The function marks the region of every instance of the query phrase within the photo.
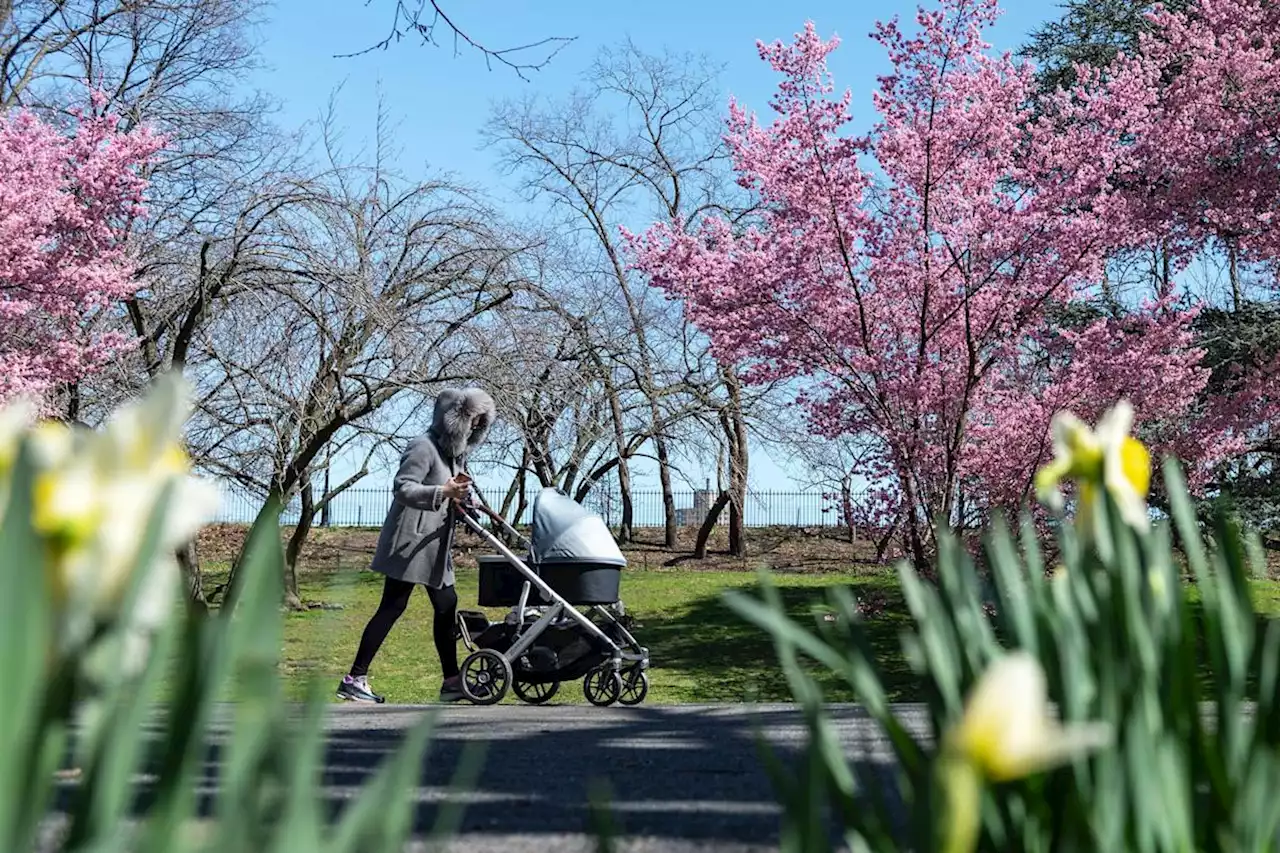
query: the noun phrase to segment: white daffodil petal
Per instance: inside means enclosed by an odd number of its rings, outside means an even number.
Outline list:
[[[181,572],[174,556],[169,552],[154,559],[146,571],[146,580],[133,612],[129,616],[130,621],[147,628],[155,628],[163,624],[174,602],[172,600]]]
[[[1063,457],[1056,459],[1036,472],[1034,482],[1037,498],[1055,511],[1061,511],[1064,504],[1064,499],[1059,485],[1070,469],[1070,462],[1068,458]]]
[[[149,464],[151,455],[160,452],[164,445],[161,426],[154,413],[147,412],[145,407],[148,401],[160,396],[163,385],[158,381],[150,388],[146,397],[133,399],[115,409],[102,428],[93,435],[92,441],[96,461],[104,472],[144,468]]]
[[[1059,726],[1055,723],[1049,723],[1038,741],[1033,744],[1027,744],[1025,750],[1017,754],[1019,760],[1008,768],[1008,772],[1002,777],[995,777],[997,781],[1009,781],[1052,769],[1107,747],[1113,742],[1113,730],[1109,725],[1102,723],[1087,723]]]
[[[28,401],[24,399],[0,407],[0,472],[4,472],[16,457],[19,441],[35,417],[35,406]]]
[[[38,492],[33,509],[37,528],[43,527],[41,519],[47,518],[50,524],[65,523],[93,514],[99,503],[100,490],[94,472],[85,465],[77,464],[45,473],[38,479],[36,487]]]
[[[189,414],[189,386],[179,374],[169,374],[157,380],[147,395],[118,409],[109,421],[103,433],[105,442],[133,467],[143,467],[154,462],[180,440],[182,428]]]
[[[1089,435],[1089,431],[1086,425],[1070,412],[1062,411],[1055,414],[1051,420],[1051,427],[1052,443],[1055,456],[1065,459],[1071,456],[1077,444]]]
[[[1127,400],[1120,400],[1099,419],[1096,430],[1092,430],[1068,411],[1055,414],[1052,424],[1055,459],[1037,471],[1035,481],[1037,498],[1054,511],[1061,511],[1063,501],[1057,485],[1064,479],[1073,479],[1078,486],[1080,499],[1077,526],[1087,538],[1091,538],[1100,486],[1112,497],[1127,525],[1141,531],[1149,530],[1149,518],[1146,502],[1150,476],[1149,454],[1143,445],[1129,435],[1134,422],[1134,409]]]
[[[49,421],[29,428],[34,410],[12,405],[0,410],[0,463],[12,457],[24,439],[31,449],[35,468],[32,521],[45,546],[45,573],[57,621],[50,643],[56,655],[87,657],[111,644],[110,636],[126,637],[131,662],[144,660],[150,634],[172,615],[174,593],[182,579],[173,552],[197,534],[219,506],[218,490],[190,476],[191,463],[182,446],[182,428],[190,410],[187,384],[176,375],[159,380],[146,396],[118,409],[101,430],[90,430]],[[155,510],[166,496],[169,504],[156,535],[154,554],[141,552]],[[121,612],[124,594],[136,577],[139,594],[127,613]],[[4,486],[5,465],[0,465],[0,486]]]
[[[112,598],[122,588],[138,559],[142,541],[160,498],[163,482],[143,473],[131,473],[118,476],[107,486],[105,501],[111,506],[99,537],[102,552],[104,588]]]
[[[166,545],[175,548],[185,543],[215,516],[221,503],[221,494],[214,484],[195,477],[186,476],[179,478],[175,487],[166,513],[164,538]]]
[[[1046,680],[1039,662],[1026,652],[1015,652],[998,659],[985,672],[968,699],[963,719],[950,736],[951,747],[981,769],[988,778],[998,781],[1012,780],[1044,770],[1096,748],[1111,736],[1109,727],[1089,724],[1060,727],[1049,715]]]
[[[1100,446],[1104,448],[1116,448],[1129,434],[1133,425],[1134,415],[1132,405],[1126,400],[1120,400],[1100,418],[1095,432]]]
[[[38,468],[45,469],[53,468],[66,462],[77,448],[76,436],[69,427],[57,422],[47,421],[35,426],[28,435],[35,464]]]

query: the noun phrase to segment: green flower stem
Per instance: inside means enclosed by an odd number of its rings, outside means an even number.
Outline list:
[[[980,769],[972,762],[950,749],[945,749],[939,756],[935,769],[937,781],[942,791],[945,808],[940,849],[944,853],[972,853],[976,848],[981,822],[981,805],[984,782]]]

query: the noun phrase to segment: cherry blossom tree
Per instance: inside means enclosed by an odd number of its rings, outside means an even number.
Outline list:
[[[1132,398],[1143,424],[1177,423],[1207,379],[1188,335],[1193,312],[1178,309],[1171,294],[1143,306],[1122,323],[1103,318],[1070,332],[1053,324],[1054,311],[1094,296],[1108,253],[1146,240],[1143,230],[1117,226],[1130,207],[1110,178],[1127,162],[1125,140],[1038,110],[1033,68],[1006,55],[993,55],[981,34],[998,16],[995,0],[947,0],[917,15],[918,35],[907,35],[896,21],[879,25],[873,36],[893,62],[874,99],[879,120],[867,136],[848,134],[850,94],[836,95],[825,62],[838,40],[823,41],[812,24],[790,44],[760,44],[760,54],[783,78],[771,105],[776,118],[766,126],[735,102],[729,107],[728,136],[739,181],[758,195],[762,213],[750,228],[711,218],[694,231],[681,222],[661,222],[642,235],[628,234],[635,264],[672,297],[682,299],[689,319],[709,336],[720,358],[749,366],[753,380],[807,379],[801,399],[821,435],[856,435],[874,450],[867,475],[876,485],[880,515],[899,529],[909,553],[920,564],[926,559],[931,520],[972,516],[973,508],[1011,507],[1028,495],[1032,470],[1047,456],[1051,414],[1067,406],[1089,419],[1123,395]]]
[[[0,402],[20,394],[42,399],[54,388],[95,371],[132,342],[130,335],[95,331],[93,319],[138,288],[124,245],[122,223],[129,217],[139,215],[145,183],[139,169],[162,147],[164,140],[144,129],[122,135],[113,116],[77,115],[74,130],[67,134],[25,111],[12,111],[0,118],[0,325]]]
[[[1215,352],[1214,377],[1197,406],[1197,415],[1176,440],[1182,455],[1201,456],[1194,480],[1210,485],[1241,484],[1241,467],[1255,469],[1264,482],[1274,477],[1280,421],[1280,365],[1274,341],[1258,335],[1271,312],[1248,309],[1244,270],[1252,268],[1258,280],[1275,282],[1280,265],[1280,73],[1280,6],[1269,0],[1195,0],[1174,11],[1159,6],[1149,13],[1132,49],[1097,69],[1081,66],[1077,86],[1053,99],[1060,116],[1093,129],[1103,147],[1124,140],[1114,180],[1128,206],[1123,216],[1131,228],[1160,243],[1176,271],[1204,254],[1224,258],[1231,292],[1231,315],[1209,324],[1208,344],[1222,351],[1224,318],[1235,331],[1229,337],[1254,345],[1231,345],[1228,364]],[[1225,458],[1230,466],[1214,466]]]
[[[1124,153],[1136,218],[1145,215],[1152,229],[1170,238],[1175,246],[1193,252],[1212,240],[1240,259],[1273,263],[1280,257],[1280,157],[1280,8],[1270,0],[1198,0],[1182,13],[1158,8],[1149,15],[1150,27],[1140,35],[1136,52],[1119,56],[1109,68],[1088,71],[1077,94],[1089,110],[1124,116],[1123,131],[1133,140]]]

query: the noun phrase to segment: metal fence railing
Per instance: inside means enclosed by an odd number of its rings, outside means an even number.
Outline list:
[[[803,527],[840,526],[843,522],[838,503],[820,492],[776,491],[750,491],[747,496],[743,522],[750,527]],[[317,516],[314,523],[338,527],[379,527],[391,503],[390,491],[383,489],[350,489],[335,497],[323,519]],[[678,525],[683,526],[700,526],[716,497],[711,491],[685,491],[674,493]],[[632,492],[634,528],[661,527],[664,523],[663,495],[658,489]],[[260,499],[240,493],[224,492],[222,506],[216,521],[222,523],[252,523],[261,505]],[[620,523],[622,508],[621,497],[616,491],[596,490],[587,497],[585,505],[603,518],[611,528]],[[292,525],[297,523],[300,512],[300,502],[295,498],[282,514],[282,523]],[[529,522],[528,507],[521,519],[508,519],[516,524]],[[728,524],[728,511],[721,514],[719,524]]]

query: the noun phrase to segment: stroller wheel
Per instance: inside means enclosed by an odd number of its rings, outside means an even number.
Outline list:
[[[638,665],[621,675],[622,686],[618,702],[624,705],[632,706],[641,704],[647,696],[649,688],[649,680],[646,672],[642,670]]]
[[[585,696],[591,704],[602,707],[611,705],[618,700],[622,689],[622,676],[611,667],[606,665],[591,670],[585,677],[583,681]]]
[[[495,704],[503,699],[513,680],[511,667],[505,658],[499,653],[491,649],[480,649],[467,657],[463,662],[460,669],[462,691],[465,697],[474,704],[485,705]]]
[[[546,702],[556,695],[561,683],[557,681],[551,682],[535,683],[521,682],[517,680],[513,683],[512,688],[518,698],[525,702],[532,704],[541,704]]]

